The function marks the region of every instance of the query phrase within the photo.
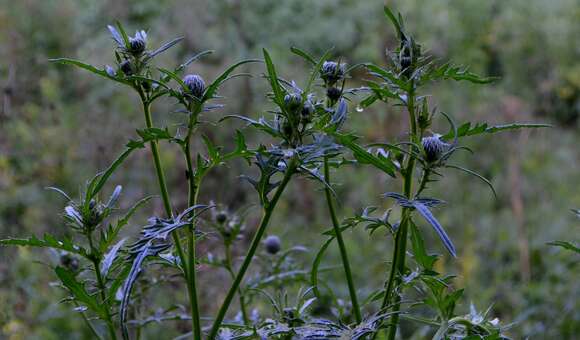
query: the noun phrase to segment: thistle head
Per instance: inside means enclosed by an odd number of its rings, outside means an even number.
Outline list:
[[[346,71],[346,64],[342,63],[338,63],[333,61],[325,61],[322,66],[320,71],[321,77],[327,85],[333,85],[344,78]]]
[[[342,91],[338,88],[336,87],[329,87],[327,90],[327,97],[333,102],[335,102],[339,100],[342,95]]]
[[[147,34],[143,31],[137,31],[134,37],[129,37],[129,42],[128,51],[135,56],[139,56],[140,55],[145,51],[147,42]]]
[[[424,137],[422,140],[422,145],[425,155],[425,159],[430,163],[434,162],[440,159],[441,156],[448,146],[448,144],[442,141],[439,136],[432,136],[428,137]]]
[[[281,242],[279,237],[275,235],[270,235],[265,239],[264,243],[267,253],[273,255],[279,252],[281,248]]]
[[[128,76],[134,74],[134,69],[132,64],[129,60],[125,60],[119,64],[119,67],[120,69],[123,73],[124,74]]]
[[[302,110],[301,111],[301,118],[305,123],[309,122],[311,118],[314,113],[315,109],[313,104],[308,100],[304,103]]]
[[[198,75],[192,74],[191,74],[184,76],[183,81],[189,93],[190,94],[197,98],[202,98],[205,91],[205,83],[202,77]]]
[[[215,215],[215,220],[218,224],[222,224],[226,222],[228,218],[228,216],[226,212],[225,211],[221,211]]]

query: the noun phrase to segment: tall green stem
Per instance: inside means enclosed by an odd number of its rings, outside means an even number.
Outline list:
[[[153,156],[156,173],[165,210],[168,217],[171,218],[173,214],[166,183],[164,171],[160,159],[157,141],[153,139],[150,143],[151,151]],[[182,268],[186,281],[189,281],[189,276],[187,268],[187,259],[183,251],[178,232],[176,231],[171,233],[179,258],[182,264]],[[150,107],[150,103],[143,91],[139,89],[138,91],[142,101],[144,114],[147,128],[153,127]],[[188,284],[188,292],[191,297],[190,287]]]
[[[189,263],[188,267],[189,275],[188,286],[191,308],[193,333],[196,340],[201,340],[201,324],[197,295],[196,276],[195,231],[194,222],[188,226],[188,253]],[[184,151],[187,168],[187,177],[189,186],[188,195],[188,206],[190,207],[196,205],[199,191],[196,185],[196,180],[193,169],[193,165],[191,157],[190,142],[191,137],[195,124],[195,120],[199,111],[197,108],[195,112],[190,112],[191,116],[188,126],[188,132],[185,141]]]
[[[325,187],[325,195],[335,234],[339,248],[350,295],[353,309],[356,320],[359,324],[362,320],[361,312],[356,293],[355,285],[353,280],[346,247],[342,236],[339,222],[335,210],[332,198],[332,194],[329,187]],[[326,182],[330,185],[330,174],[328,160],[325,156],[324,161],[324,176]]]
[[[88,232],[87,236],[89,244],[91,251],[91,259],[93,263],[94,268],[97,281],[97,286],[99,290],[102,302],[105,307],[105,313],[106,321],[110,336],[112,340],[118,339],[117,338],[112,318],[110,312],[109,303],[107,299],[106,292],[106,286],[100,271],[100,263],[99,256],[95,254],[95,249],[93,245],[92,232]]]
[[[241,311],[243,320],[245,325],[249,325],[250,320],[248,316],[247,311],[245,300],[241,287],[238,287],[238,291],[239,301]],[[226,245],[225,253],[226,257],[226,264],[227,270],[230,274],[233,280],[235,278],[235,274],[233,270],[233,264],[231,251],[231,247],[227,243]]]
[[[411,210],[405,206],[401,213],[401,221],[395,236],[395,240],[391,268],[388,279],[385,285],[385,293],[381,307],[382,312],[389,306],[393,304],[393,314],[390,320],[387,339],[391,340],[395,339],[399,318],[398,312],[400,311],[400,296],[394,293],[395,286],[399,285],[401,278],[404,274],[405,266],[407,236]],[[410,89],[407,94],[408,101],[407,106],[410,122],[410,136],[411,142],[416,143],[418,138],[417,124],[415,114],[415,85],[411,80]],[[415,158],[409,154],[403,175],[403,189],[404,195],[411,200],[412,191],[413,175],[415,164]]]
[[[288,165],[283,179],[278,186],[274,195],[270,201],[264,204],[263,211],[263,215],[260,224],[252,241],[249,249],[239,270],[237,275],[228,292],[225,299],[220,308],[212,326],[208,339],[213,340],[217,336],[220,326],[231,303],[251,262],[256,251],[265,232],[274,209],[285,188],[290,180],[296,169],[296,159],[292,158],[289,165]]]

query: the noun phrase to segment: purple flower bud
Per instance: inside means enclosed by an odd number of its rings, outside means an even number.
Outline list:
[[[128,60],[124,60],[119,66],[122,72],[126,75],[132,75],[134,72],[133,67],[130,61]]]
[[[198,75],[192,74],[188,75],[186,75],[183,79],[183,81],[187,87],[187,90],[188,88],[190,94],[197,98],[202,98],[205,91],[205,83],[202,77]]]
[[[335,102],[339,100],[342,95],[342,94],[341,90],[335,87],[329,87],[327,90],[327,97],[333,102]]]
[[[145,51],[146,47],[146,41],[140,37],[137,37],[133,38],[129,38],[129,52],[134,55],[136,56],[140,55]]]
[[[332,61],[325,61],[322,66],[320,73],[321,73],[321,78],[329,85],[333,85],[344,78],[346,71],[346,65],[343,63],[339,63]]]
[[[265,239],[264,243],[266,250],[268,253],[273,255],[279,252],[281,248],[281,242],[279,237],[274,235],[270,235]]]
[[[435,136],[427,137],[422,139],[422,144],[425,154],[425,159],[429,162],[434,162],[438,160],[441,156],[443,152],[448,148],[448,144],[442,141],[439,137]]]

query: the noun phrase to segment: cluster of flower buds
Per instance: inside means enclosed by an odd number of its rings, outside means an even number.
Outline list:
[[[434,163],[439,161],[444,152],[448,149],[449,145],[441,140],[439,136],[432,136],[428,137],[424,137],[422,140],[422,145],[424,153],[425,159],[428,163]]]
[[[206,88],[205,82],[201,76],[194,74],[190,74],[183,77],[183,82],[186,87],[183,91],[183,94],[186,95],[191,96],[198,100],[202,99]]]
[[[410,78],[415,70],[416,63],[421,53],[420,45],[416,44],[413,39],[404,35],[401,40],[399,51],[399,60],[400,70],[406,78]]]
[[[114,26],[107,26],[114,40],[117,44],[116,55],[118,71],[115,71],[112,67],[107,67],[107,73],[112,76],[120,74],[127,76],[138,74],[143,65],[142,61],[147,48],[147,33],[142,30],[137,31],[133,37],[128,37],[127,42]]]
[[[326,89],[326,95],[332,105],[338,101],[342,95],[342,89],[337,86],[337,83],[345,79],[346,73],[346,64],[332,61],[325,61],[322,66],[320,72],[320,78],[324,81]]]
[[[283,134],[287,141],[291,142],[295,141],[295,132],[299,131],[300,126],[304,127],[311,122],[315,111],[315,106],[309,97],[303,101],[302,94],[297,92],[286,94],[284,98],[284,106],[289,116],[285,118],[281,126]]]

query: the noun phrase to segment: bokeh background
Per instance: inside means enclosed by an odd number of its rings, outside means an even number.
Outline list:
[[[477,170],[492,181],[498,193],[497,200],[481,182],[454,172],[432,187],[430,194],[449,203],[435,212],[458,246],[459,260],[444,257],[438,266],[442,272],[457,275],[456,286],[468,288],[459,310],[466,313],[471,302],[481,310],[493,305],[492,313],[506,323],[516,323],[509,333],[516,337],[571,339],[580,332],[578,256],[545,244],[554,240],[578,241],[579,220],[569,209],[580,207],[580,5],[577,0],[448,0],[416,1],[390,1],[390,5],[404,14],[408,28],[433,55],[469,66],[478,73],[502,77],[494,85],[483,87],[461,83],[438,83],[429,90],[439,108],[460,120],[496,122],[550,122],[554,128],[466,139],[475,154],[458,157],[456,162]],[[156,64],[173,67],[200,50],[212,49],[217,52],[188,69],[209,79],[235,60],[261,56],[261,48],[268,47],[283,76],[303,83],[306,77],[305,63],[288,52],[292,44],[319,56],[329,47],[350,64],[365,61],[386,64],[385,47],[393,47],[394,33],[382,13],[383,1],[337,0],[103,0],[0,0],[0,238],[66,232],[60,215],[66,201],[44,187],[56,186],[74,195],[94,173],[108,165],[143,123],[137,97],[129,90],[82,71],[49,63],[48,58],[66,56],[84,60],[100,67],[113,63],[113,44],[105,26],[118,18],[131,32],[138,28],[147,29],[153,46],[182,34],[184,42],[159,59]],[[55,255],[47,251],[2,247],[0,266],[0,338],[15,339],[89,338],[80,319],[68,305],[57,303],[65,295],[50,284],[55,276],[42,262],[50,262]],[[312,252],[301,257],[306,266],[324,239],[319,233],[328,227],[328,217],[317,185],[302,179],[294,182],[275,215],[271,232],[282,236],[284,248],[302,244]],[[391,241],[383,232],[370,235],[362,228],[345,234],[362,298],[380,286],[385,277],[386,261],[391,255]],[[340,216],[347,217],[371,204],[387,209],[390,203],[380,199],[380,194],[400,184],[367,168],[346,168],[334,177],[339,184]],[[245,68],[256,77],[231,81],[222,90],[227,107],[205,118],[214,122],[227,113],[242,113],[256,118],[268,108],[261,64]],[[202,193],[201,201],[214,200],[235,209],[257,202],[253,191],[236,176],[253,171],[241,162],[212,172]],[[401,138],[407,121],[397,109],[380,103],[362,112],[351,111],[350,126],[368,141],[392,141]],[[133,156],[112,179],[124,185],[121,208],[157,190],[148,152],[141,152]],[[183,176],[184,167],[174,145],[162,145],[173,203],[180,208],[184,207],[187,191]],[[202,307],[207,314],[213,312],[225,293],[224,276],[202,266]],[[238,123],[230,122],[217,126],[207,125],[202,131],[219,144],[231,145]],[[156,124],[171,126],[181,119],[170,99],[154,107]],[[187,332],[187,323],[147,325],[147,334],[167,336]],[[159,199],[134,219],[128,235],[136,235],[148,212],[163,212]],[[323,274],[341,296],[348,297],[338,268]],[[423,226],[431,251],[444,252],[431,230]],[[166,291],[155,295],[162,307],[169,293],[177,304],[184,296]],[[199,246],[201,255],[219,251],[211,241]],[[351,87],[362,85],[366,75],[361,71],[354,73]],[[332,248],[324,264],[338,264],[338,254]],[[265,140],[248,129],[250,145]],[[248,218],[247,235],[255,228],[256,217]],[[248,236],[238,250],[242,255]],[[435,125],[446,132],[443,121]]]

